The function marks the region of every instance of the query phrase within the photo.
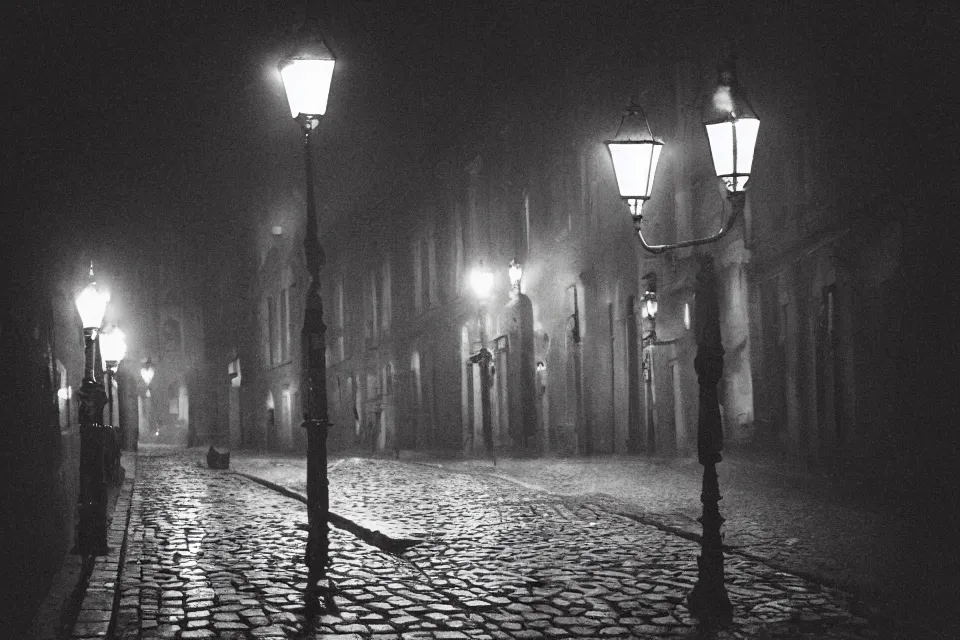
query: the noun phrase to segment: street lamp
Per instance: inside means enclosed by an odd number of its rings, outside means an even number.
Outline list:
[[[492,291],[494,279],[493,273],[481,266],[470,271],[469,278],[469,283],[478,302],[478,324],[479,346],[478,351],[470,356],[469,361],[478,365],[480,378],[482,432],[486,451],[491,457],[496,467],[496,457],[493,439],[490,404],[490,389],[492,382],[490,367],[492,359],[492,353],[486,346],[486,305]]]
[[[521,283],[523,270],[522,265],[515,260],[511,260],[508,269],[509,277],[511,285],[511,295],[519,295],[521,292]]]
[[[81,440],[79,521],[76,552],[81,555],[103,555],[107,554],[106,523],[106,482],[104,465],[103,428],[103,410],[106,399],[103,384],[96,379],[96,365],[95,361],[99,328],[102,322],[110,294],[96,285],[92,263],[91,263],[88,283],[76,298],[76,305],[83,325],[85,356],[84,376],[78,393]]]
[[[304,244],[305,262],[311,281],[306,293],[304,322],[301,335],[303,345],[302,386],[305,390],[302,427],[307,430],[307,477],[308,537],[305,560],[308,570],[308,590],[313,590],[325,578],[329,555],[328,524],[329,498],[326,439],[329,422],[325,374],[325,331],[320,284],[320,272],[325,260],[318,236],[310,141],[326,110],[335,64],[335,57],[320,37],[315,34],[310,40],[302,43],[299,51],[280,63],[279,68],[291,113],[303,129],[303,147],[306,183],[306,230]]]
[[[126,355],[127,346],[125,336],[122,330],[114,325],[101,333],[100,340],[100,350],[107,382],[107,392],[110,422],[111,426],[118,426],[119,418],[114,424],[114,412],[112,386],[120,363]]]
[[[151,397],[150,389],[150,385],[154,377],[155,371],[150,358],[148,357],[140,371],[141,378],[146,386],[147,388],[145,394],[146,397]]]
[[[720,515],[718,503],[721,498],[715,465],[722,460],[722,433],[717,384],[722,377],[724,352],[721,342],[716,274],[712,255],[701,254],[695,290],[696,308],[695,324],[697,344],[695,363],[699,386],[698,459],[703,467],[701,501],[703,505],[701,551],[698,561],[698,581],[686,600],[691,612],[707,627],[730,621],[732,609],[724,584],[724,569],[720,528],[724,520]],[[704,112],[702,121],[710,146],[716,174],[727,189],[732,211],[727,221],[713,236],[667,244],[649,244],[643,236],[638,202],[643,204],[643,190],[633,185],[651,185],[656,163],[629,162],[624,154],[613,151],[619,140],[608,142],[621,195],[629,204],[638,238],[644,249],[655,254],[680,248],[712,243],[726,235],[742,213],[745,203],[745,190],[750,174],[760,122],[737,82],[732,58],[719,68],[718,86]],[[632,104],[628,109],[628,117],[636,110]]]
[[[642,205],[651,197],[656,168],[664,143],[654,138],[644,111],[634,98],[626,109],[614,139],[606,142],[614,167],[620,195],[628,203],[639,232]]]
[[[140,370],[141,378],[146,388],[144,392],[144,397],[142,403],[142,408],[144,416],[142,421],[149,434],[152,426],[152,402],[150,384],[154,378],[155,372],[151,359],[148,357],[144,362]],[[155,437],[159,436],[159,429],[152,434]],[[139,435],[139,426],[138,428],[138,437]]]
[[[644,337],[644,341],[656,342],[657,338],[656,329],[656,317],[658,310],[657,294],[655,290],[647,290],[641,297],[641,317],[649,320],[651,329],[648,335]]]

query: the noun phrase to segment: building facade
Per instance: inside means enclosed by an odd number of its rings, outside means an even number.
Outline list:
[[[718,266],[725,365],[719,392],[727,447],[754,448],[797,464],[827,464],[905,444],[894,425],[896,400],[884,395],[882,379],[897,368],[896,325],[884,321],[903,300],[901,222],[904,212],[867,164],[852,173],[843,158],[870,145],[861,134],[871,125],[817,115],[856,102],[841,74],[819,85],[817,79],[841,53],[814,53],[802,64],[794,64],[810,44],[791,32],[789,21],[771,22],[759,38],[744,36],[765,18],[759,14],[754,24],[702,26],[679,19],[641,60],[610,51],[607,40],[583,39],[580,56],[558,74],[548,50],[525,62],[527,74],[444,139],[407,136],[420,172],[368,203],[319,198],[336,227],[320,228],[327,261],[321,275],[327,327],[327,375],[332,447],[388,452],[411,448],[484,455],[479,369],[469,361],[480,345],[480,326],[492,353],[491,422],[497,450],[562,455],[633,453],[662,456],[691,455],[696,449],[697,399],[694,286],[698,252],[711,252]],[[722,40],[737,51],[740,81],[747,88],[762,123],[743,220],[716,245],[655,255],[642,251],[617,188],[603,141],[613,137],[620,114],[636,87],[655,134],[667,142],[643,225],[655,243],[713,235],[730,211],[724,189],[715,176],[701,120],[702,107],[714,93]],[[249,444],[302,451],[306,438],[296,429],[300,379],[299,335],[307,276],[302,265],[302,201],[288,179],[263,223],[256,300],[257,346],[242,381],[254,397]],[[482,308],[466,284],[470,270],[482,265],[495,273],[494,295]],[[656,340],[642,301],[651,288],[657,292]],[[512,260],[523,266],[520,298],[512,291],[507,270]],[[519,300],[529,307],[529,325],[520,321]]]

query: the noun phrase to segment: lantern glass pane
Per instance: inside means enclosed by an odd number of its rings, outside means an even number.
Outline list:
[[[705,125],[715,169],[717,176],[727,176],[734,174],[733,142],[734,138],[734,128],[732,122],[728,121]]]
[[[291,112],[294,118],[301,114],[308,116],[325,114],[335,63],[333,59],[298,59],[291,61],[280,70]]]
[[[614,166],[619,190],[622,198],[637,198],[645,200],[650,197],[657,164],[663,144],[650,141],[642,142],[609,142],[608,146]]]
[[[654,299],[648,299],[646,302],[646,307],[647,315],[652,318],[656,316],[658,309],[658,302]]]
[[[705,125],[717,176],[721,178],[731,191],[744,191],[752,169],[752,164],[759,127],[759,120],[755,118],[739,118]]]
[[[91,282],[82,290],[76,300],[77,307],[84,328],[99,328],[104,316],[109,297],[107,293],[99,290],[95,283]]]
[[[754,118],[741,118],[736,121],[737,149],[737,174],[750,174],[752,169],[752,164],[759,126],[759,120]]]

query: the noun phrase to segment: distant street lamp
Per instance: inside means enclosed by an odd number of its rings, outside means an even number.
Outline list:
[[[656,290],[646,290],[641,298],[641,317],[645,318],[649,321],[651,329],[648,335],[643,338],[645,342],[656,342],[657,338],[656,329],[656,316],[658,312],[658,303]]]
[[[523,270],[522,265],[515,260],[511,260],[508,269],[509,277],[511,285],[511,295],[519,295],[521,292],[521,283]]]
[[[305,560],[308,570],[308,591],[317,588],[320,580],[324,580],[329,559],[328,523],[329,497],[326,440],[329,423],[326,383],[325,327],[320,284],[320,272],[326,258],[319,243],[310,140],[326,110],[335,64],[335,57],[320,37],[315,34],[296,54],[282,61],[279,67],[291,113],[303,129],[303,147],[306,183],[306,228],[304,244],[305,261],[311,280],[306,293],[304,322],[301,335],[303,359],[302,370],[302,385],[304,401],[302,427],[307,430],[307,483],[308,537]]]
[[[699,385],[698,460],[704,466],[701,499],[703,505],[701,551],[698,561],[698,580],[687,600],[691,613],[700,619],[702,625],[709,627],[728,622],[732,617],[732,608],[724,584],[724,568],[720,528],[724,520],[720,515],[718,503],[721,498],[715,465],[722,460],[722,434],[717,385],[722,376],[724,351],[721,342],[716,274],[712,256],[702,253],[696,284],[696,305],[695,324],[698,349],[695,364]],[[671,250],[715,242],[727,234],[744,210],[746,185],[750,175],[760,121],[737,83],[733,60],[728,60],[720,67],[718,86],[705,110],[702,121],[709,141],[716,174],[727,188],[731,212],[726,224],[710,237],[656,245],[648,244],[642,233],[640,205],[650,195],[658,151],[652,150],[627,154],[624,145],[641,144],[638,138],[617,139],[607,142],[621,195],[628,202],[637,235],[644,249],[655,254]],[[643,110],[631,103],[621,124],[622,132],[629,118],[635,125]],[[653,139],[644,116],[648,139]]]
[[[147,388],[145,394],[146,398],[151,396],[150,389],[150,385],[154,377],[155,371],[150,358],[148,357],[140,371],[141,378],[146,386]]]
[[[114,406],[112,388],[119,364],[125,356],[127,348],[125,336],[122,330],[114,326],[101,333],[100,338],[100,350],[107,382],[108,412],[110,426],[119,427],[119,418],[114,423]]]
[[[478,302],[478,326],[479,346],[478,351],[470,356],[468,361],[479,366],[481,405],[482,434],[486,451],[496,466],[496,457],[492,431],[490,401],[490,389],[492,382],[490,367],[492,359],[492,353],[486,346],[486,305],[492,291],[494,279],[493,273],[481,266],[472,270],[469,275],[469,283]]]
[[[151,360],[148,356],[140,370],[141,379],[146,387],[142,404],[143,413],[145,414],[143,421],[149,433],[152,427],[152,402],[150,385],[155,375],[155,371]],[[159,429],[152,435],[159,436]]]
[[[110,295],[96,285],[92,263],[91,263],[88,283],[76,298],[76,304],[83,326],[85,354],[84,376],[78,393],[81,440],[79,520],[76,553],[83,555],[103,555],[107,554],[106,483],[104,464],[104,445],[103,410],[106,399],[103,384],[96,379],[96,354],[98,334]]]

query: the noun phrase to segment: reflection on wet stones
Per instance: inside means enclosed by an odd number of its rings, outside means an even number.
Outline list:
[[[331,576],[338,590],[325,606],[307,608],[303,595],[307,577],[301,561],[306,538],[304,505],[237,476],[208,471],[179,456],[140,457],[115,636],[153,638],[381,637],[385,638],[582,637],[689,637],[696,623],[686,614],[685,597],[696,578],[697,545],[597,508],[578,505],[494,479],[451,474],[424,467],[366,460],[344,461],[331,473],[331,504],[337,512],[369,520],[383,520],[430,533],[425,542],[397,556],[386,554],[339,530],[331,529]],[[736,607],[737,623],[726,637],[769,637],[773,631],[789,638],[814,628],[820,637],[867,637],[867,622],[849,614],[847,597],[742,558],[730,557],[727,564],[730,593]]]

